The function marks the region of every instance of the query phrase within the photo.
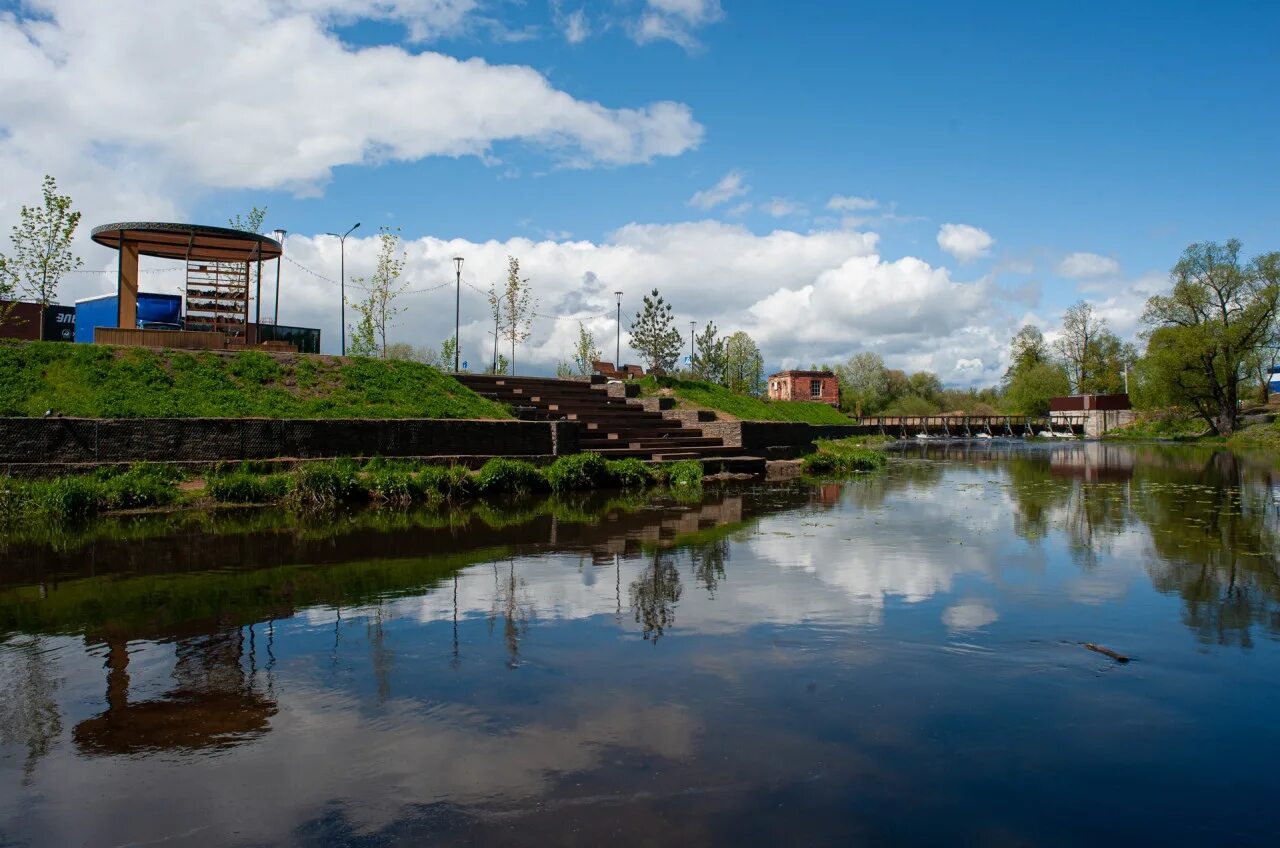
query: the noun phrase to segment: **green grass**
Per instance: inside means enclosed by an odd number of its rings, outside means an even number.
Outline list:
[[[646,378],[650,392],[657,388],[670,388],[682,404],[713,410],[746,421],[776,421],[818,424],[851,424],[852,420],[835,408],[825,404],[809,402],[764,400],[733,392],[726,388],[715,384],[671,378]]]
[[[49,410],[71,417],[120,418],[225,417],[306,418],[511,418],[506,409],[473,393],[448,375],[426,365],[405,361],[289,355],[275,356],[256,351],[227,353],[168,351],[47,342],[0,342],[0,416],[39,417]]]
[[[1204,435],[1208,429],[1204,421],[1197,416],[1171,412],[1156,414],[1146,414],[1130,425],[1108,431],[1104,438],[1118,440],[1194,440]]]
[[[1243,427],[1226,440],[1227,445],[1236,448],[1259,448],[1274,451],[1280,451],[1280,418],[1270,424],[1254,424]]]
[[[887,463],[886,454],[881,450],[865,447],[858,438],[837,440],[821,440],[816,443],[817,450],[802,460],[802,467],[805,473],[820,476],[839,476],[874,471],[884,468]]]
[[[374,458],[362,466],[351,457],[305,463],[284,474],[262,464],[244,463],[234,467],[218,466],[206,474],[205,493],[210,501],[223,504],[278,504],[302,514],[334,509],[338,505],[368,503],[403,507],[415,503],[456,503],[468,497],[599,490],[640,490],[666,483],[673,494],[701,493],[702,464],[694,460],[654,467],[635,459],[609,460],[591,452],[562,457],[543,469],[521,459],[493,458],[474,474],[463,465],[439,466],[412,460]],[[181,474],[171,466],[141,462],[124,470],[105,468],[91,474],[30,481],[0,477],[0,535],[11,536],[32,519],[55,524],[71,524],[104,512],[163,506],[182,500],[188,506],[198,506],[200,493],[180,490]]]

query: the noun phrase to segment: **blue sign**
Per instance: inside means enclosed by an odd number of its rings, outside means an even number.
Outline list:
[[[469,366],[469,365],[468,361],[464,360],[463,360],[461,364],[461,369],[466,370]]]

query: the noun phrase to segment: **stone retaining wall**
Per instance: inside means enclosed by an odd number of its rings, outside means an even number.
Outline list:
[[[542,422],[418,419],[140,419],[0,418],[0,466],[40,464],[143,462],[206,462],[285,459],[309,459],[351,456],[486,458],[499,455],[539,460],[578,451],[578,424],[567,422]]]
[[[726,446],[742,448],[744,453],[774,459],[800,456],[813,450],[815,439],[836,439],[877,434],[878,428],[867,425],[814,425],[805,423],[734,421],[696,422],[689,425],[700,428],[705,436],[721,438]]]

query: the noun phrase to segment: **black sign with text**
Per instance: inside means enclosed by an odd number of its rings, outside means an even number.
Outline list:
[[[44,308],[43,315],[42,338],[47,341],[62,341],[73,342],[75,335],[75,323],[76,311],[74,307],[55,305],[50,305]]]

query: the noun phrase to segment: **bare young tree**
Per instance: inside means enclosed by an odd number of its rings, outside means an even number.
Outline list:
[[[516,374],[516,346],[531,336],[532,317],[537,304],[532,298],[528,278],[521,278],[518,258],[509,256],[509,262],[507,282],[503,293],[502,304],[506,319],[502,329],[504,338],[511,342],[511,355],[510,366],[512,375]]]
[[[602,353],[596,346],[593,334],[585,328],[582,322],[578,322],[578,338],[575,346],[573,366],[579,376],[589,376],[594,368],[593,363],[601,359]]]
[[[260,207],[253,206],[245,216],[238,214],[228,220],[228,226],[233,229],[256,234],[260,233],[263,221],[267,212],[267,207]]]
[[[59,282],[62,276],[81,267],[83,261],[71,250],[70,246],[82,213],[72,210],[70,195],[58,195],[56,181],[52,176],[45,175],[42,185],[43,202],[38,206],[20,206],[18,223],[11,230],[12,254],[0,253],[0,297],[11,300],[17,292],[44,307],[48,306],[56,296]],[[0,313],[0,321],[7,317],[7,309]]]
[[[353,335],[372,335],[375,348],[385,355],[387,343],[387,331],[397,315],[404,311],[404,307],[397,305],[397,301],[407,288],[409,282],[401,280],[405,261],[398,256],[399,238],[399,229],[384,228],[380,232],[380,251],[374,274],[369,278],[367,286],[368,295],[364,300],[352,304],[358,316]],[[356,288],[365,285],[364,279],[357,277],[351,281]]]

